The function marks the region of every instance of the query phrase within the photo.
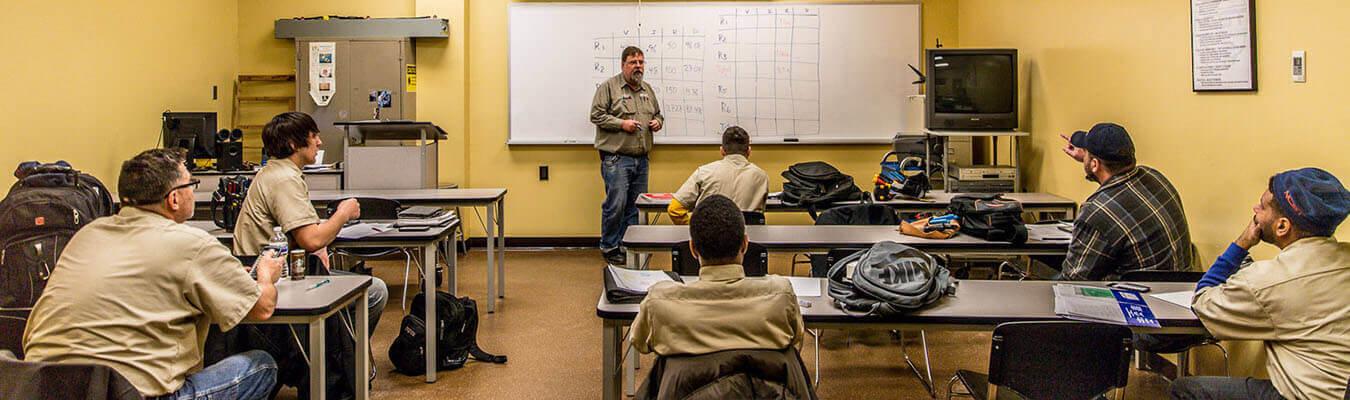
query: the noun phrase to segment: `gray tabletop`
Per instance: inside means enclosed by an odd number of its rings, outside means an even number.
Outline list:
[[[480,204],[498,201],[505,196],[507,189],[501,188],[480,188],[478,189],[401,189],[379,190],[312,190],[309,194],[311,202],[317,204],[354,197],[372,197],[396,200],[405,205],[466,204]],[[198,205],[209,204],[211,200],[211,193],[203,192],[194,193],[194,200]]]
[[[339,237],[332,242],[345,248],[353,244],[376,246],[398,245],[409,242],[424,242],[430,240],[434,240],[452,233],[459,224],[458,219],[455,222],[444,226],[434,226],[424,231],[405,231],[396,229],[357,239],[350,239]],[[227,245],[232,244],[234,234],[218,227],[211,221],[191,220],[183,223],[205,231]],[[361,222],[384,223],[391,223],[395,221],[367,220]]]
[[[821,325],[836,323],[891,323],[925,325],[993,325],[1008,322],[1064,319],[1055,314],[1052,284],[1064,283],[1104,287],[1104,282],[1026,281],[961,280],[955,296],[947,296],[932,305],[904,316],[892,317],[851,315],[836,307],[828,295],[825,278],[809,278],[820,282],[822,296],[799,298],[810,303],[810,307],[801,308],[803,318],[808,324]],[[1202,326],[1191,310],[1152,297],[1147,294],[1143,296],[1163,328],[1197,328]],[[610,304],[601,294],[597,307],[597,316],[611,320],[633,320],[640,306],[636,304]],[[1139,284],[1151,287],[1151,293],[1163,293],[1194,290],[1195,283],[1145,282]],[[697,280],[697,277],[685,277],[686,282]]]
[[[956,194],[939,191],[930,191],[927,196],[929,201],[897,199],[882,201],[877,201],[873,203],[909,210],[938,210],[947,208],[952,198],[959,195],[984,195],[977,193],[960,193]],[[1023,207],[1027,209],[1042,209],[1046,208],[1061,209],[1074,209],[1077,203],[1072,200],[1048,193],[1004,193],[1003,197],[1021,202]],[[644,195],[638,197],[636,204],[638,208],[646,211],[665,210],[670,203],[670,199],[656,199]],[[787,205],[777,198],[769,198],[766,203],[766,211],[797,211],[803,208]],[[837,202],[834,206],[854,204],[858,205],[859,201]]]
[[[340,306],[350,299],[364,294],[371,281],[370,276],[334,275],[332,276],[308,276],[301,280],[292,280],[288,278],[282,278],[276,283],[277,293],[277,303],[274,315],[286,316],[327,314]],[[330,282],[314,287],[312,287],[326,279]]]
[[[759,244],[770,250],[791,250],[796,249],[866,247],[881,241],[893,241],[926,250],[986,250],[997,252],[1013,249],[1024,250],[1066,251],[1069,241],[1069,235],[1060,231],[1054,225],[1027,225],[1030,239],[1024,244],[990,241],[963,234],[959,234],[949,239],[926,239],[901,234],[895,226],[835,225],[748,225],[745,230],[749,241]],[[656,225],[630,225],[624,236],[622,245],[634,250],[668,250],[676,244],[690,239],[688,226]]]

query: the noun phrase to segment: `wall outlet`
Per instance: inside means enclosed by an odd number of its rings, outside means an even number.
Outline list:
[[[1293,82],[1306,82],[1306,64],[1305,51],[1292,51],[1292,78]]]
[[[212,100],[218,100],[218,86],[213,84],[212,89]]]
[[[543,181],[547,181],[549,178],[549,167],[546,165],[540,165],[539,168],[539,180]]]

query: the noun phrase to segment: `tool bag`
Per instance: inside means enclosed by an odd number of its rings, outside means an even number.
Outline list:
[[[110,193],[97,178],[74,169],[64,161],[48,164],[29,161],[20,164],[14,174],[18,179],[0,204],[0,308],[31,308],[44,289],[62,251],[76,231],[95,219],[113,214],[114,204]]]
[[[924,162],[922,158],[916,157],[906,157],[902,159],[898,152],[887,152],[880,163],[881,171],[875,176],[873,196],[876,200],[885,201],[899,196],[918,199],[922,198],[931,187],[927,174],[923,171]],[[891,156],[895,156],[896,161],[890,161]]]
[[[953,198],[949,206],[949,212],[957,214],[960,220],[960,232],[992,241],[1005,241],[1017,244],[1025,243],[1027,239],[1027,230],[1022,219],[1023,209],[1019,201],[1004,198],[999,194],[992,194],[983,196],[962,195]]]
[[[836,202],[858,200],[862,198],[862,191],[855,185],[852,177],[842,173],[836,168],[827,163],[819,161],[811,161],[792,165],[780,175],[788,180],[784,182],[781,198],[782,202],[790,206],[805,208],[814,220],[816,216],[816,210],[827,207]]]
[[[210,205],[211,216],[212,220],[217,227],[222,228],[229,232],[233,232],[245,197],[253,179],[244,176],[220,177],[216,191],[212,193]]]
[[[841,310],[880,315],[900,315],[912,310],[921,308],[936,301],[946,294],[955,294],[957,282],[946,268],[938,263],[931,255],[911,247],[891,241],[883,241],[875,244],[870,248],[853,254],[840,260],[832,265],[827,275],[829,294]]]
[[[436,343],[437,350],[436,367],[438,371],[458,369],[464,365],[470,356],[477,360],[493,363],[507,363],[507,357],[503,355],[492,355],[482,350],[477,343],[478,312],[475,301],[467,297],[456,297],[446,292],[436,291],[437,322]],[[398,372],[408,375],[419,375],[425,373],[426,343],[424,293],[419,293],[414,298],[410,312],[403,319],[399,335],[394,340],[389,350],[389,357]]]

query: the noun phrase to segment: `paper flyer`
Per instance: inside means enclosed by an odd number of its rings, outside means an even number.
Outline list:
[[[1136,292],[1087,286],[1064,284],[1055,284],[1053,288],[1056,314],[1072,319],[1133,326],[1160,327],[1160,325],[1144,299]]]
[[[309,49],[309,92],[314,102],[319,106],[327,106],[337,89],[335,81],[335,53],[336,47],[334,42],[311,42]]]

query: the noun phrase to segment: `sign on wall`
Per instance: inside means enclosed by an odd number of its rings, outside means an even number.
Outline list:
[[[319,106],[327,106],[336,91],[335,70],[335,42],[311,42],[309,54],[309,92],[314,102]]]
[[[1253,16],[1254,0],[1191,0],[1191,30],[1193,81],[1193,91],[1253,91],[1257,89],[1254,33],[1255,25]]]

